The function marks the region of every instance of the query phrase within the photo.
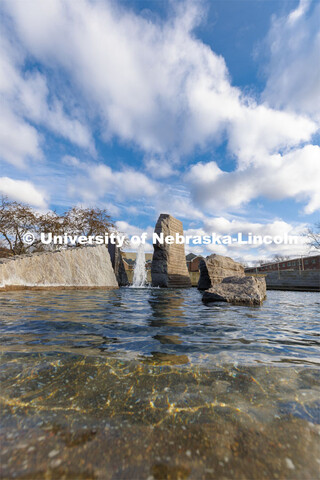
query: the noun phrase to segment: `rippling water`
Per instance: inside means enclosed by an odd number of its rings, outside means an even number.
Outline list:
[[[145,479],[219,478],[224,479],[316,479],[319,474],[319,335],[320,301],[318,293],[269,291],[267,300],[260,309],[218,304],[209,307],[202,304],[201,295],[196,289],[176,290],[122,288],[109,291],[25,291],[0,294],[1,346],[1,418],[2,478]]]

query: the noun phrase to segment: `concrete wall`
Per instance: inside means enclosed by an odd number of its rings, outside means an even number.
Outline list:
[[[320,270],[306,270],[301,272],[297,271],[291,271],[271,272],[266,275],[266,279],[267,289],[294,290],[316,291],[320,291]]]
[[[320,291],[320,271],[303,271],[300,276],[298,272],[287,272],[280,272],[280,280],[278,277],[278,272],[269,273],[267,277],[266,276],[267,289],[299,290],[314,291]],[[199,280],[200,272],[189,272],[191,280],[192,286],[197,286]],[[257,276],[264,276],[264,274],[260,275]]]

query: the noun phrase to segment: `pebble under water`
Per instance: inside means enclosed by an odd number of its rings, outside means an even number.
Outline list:
[[[251,308],[219,304],[204,307],[197,289],[176,290],[122,288],[108,291],[36,291],[4,292],[0,294],[1,354],[1,443],[0,477],[4,479],[126,479],[130,480],[195,479],[245,479],[250,480],[279,479],[316,480],[320,474],[319,355],[319,335],[320,301],[318,293],[269,291],[263,307]]]

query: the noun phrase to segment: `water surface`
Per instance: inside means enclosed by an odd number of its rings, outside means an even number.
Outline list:
[[[267,300],[261,308],[238,307],[222,303],[209,307],[202,304],[201,295],[196,289],[174,290],[122,288],[110,291],[29,291],[0,293],[1,344],[1,416],[2,478],[131,479],[294,479],[315,479],[319,477],[319,332],[320,301],[318,293],[269,291]]]

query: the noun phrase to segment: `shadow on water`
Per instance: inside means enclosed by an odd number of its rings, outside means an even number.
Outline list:
[[[317,294],[297,292],[270,292],[266,303],[259,309],[219,305],[209,308],[202,305],[200,293],[195,290],[122,289],[108,292],[13,292],[0,295],[1,345],[1,478],[41,479],[45,478],[88,479],[277,479],[316,479],[319,474],[319,373],[317,369],[318,351]]]

